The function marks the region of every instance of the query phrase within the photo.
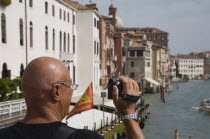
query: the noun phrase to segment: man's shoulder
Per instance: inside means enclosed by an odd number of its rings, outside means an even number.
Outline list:
[[[76,129],[78,130],[75,130],[75,132],[73,132],[69,138],[70,139],[84,139],[88,138],[89,139],[104,139],[104,137],[103,137],[97,133],[89,130],[80,129]]]
[[[11,127],[8,127],[0,129],[0,138],[5,138],[10,137],[8,136],[12,133],[13,127],[14,126],[9,126]]]

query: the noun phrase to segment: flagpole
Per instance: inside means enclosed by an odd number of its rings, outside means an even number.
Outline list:
[[[95,130],[94,127],[95,126],[94,123],[94,91],[92,82],[91,81],[93,93],[92,97],[93,95],[93,100],[92,98],[93,102],[93,113],[92,111],[93,117],[92,115],[93,119],[93,130]]]

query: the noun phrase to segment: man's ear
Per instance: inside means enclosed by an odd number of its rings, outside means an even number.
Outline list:
[[[61,97],[61,86],[59,85],[55,85],[52,89],[51,95],[53,100],[57,102],[60,101]]]

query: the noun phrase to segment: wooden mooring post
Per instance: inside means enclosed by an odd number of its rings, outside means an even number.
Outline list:
[[[174,135],[175,133],[175,139],[179,139],[179,133],[178,129],[175,129]]]
[[[175,129],[174,136],[175,134],[175,139],[179,139],[179,133],[178,129]],[[192,136],[189,136],[189,139],[192,139]]]

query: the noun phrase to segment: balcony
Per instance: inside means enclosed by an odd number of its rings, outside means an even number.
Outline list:
[[[112,56],[110,57],[112,61],[117,61],[117,56]]]
[[[60,52],[60,60],[64,62],[69,62],[74,61],[74,54],[72,53],[64,52]]]

